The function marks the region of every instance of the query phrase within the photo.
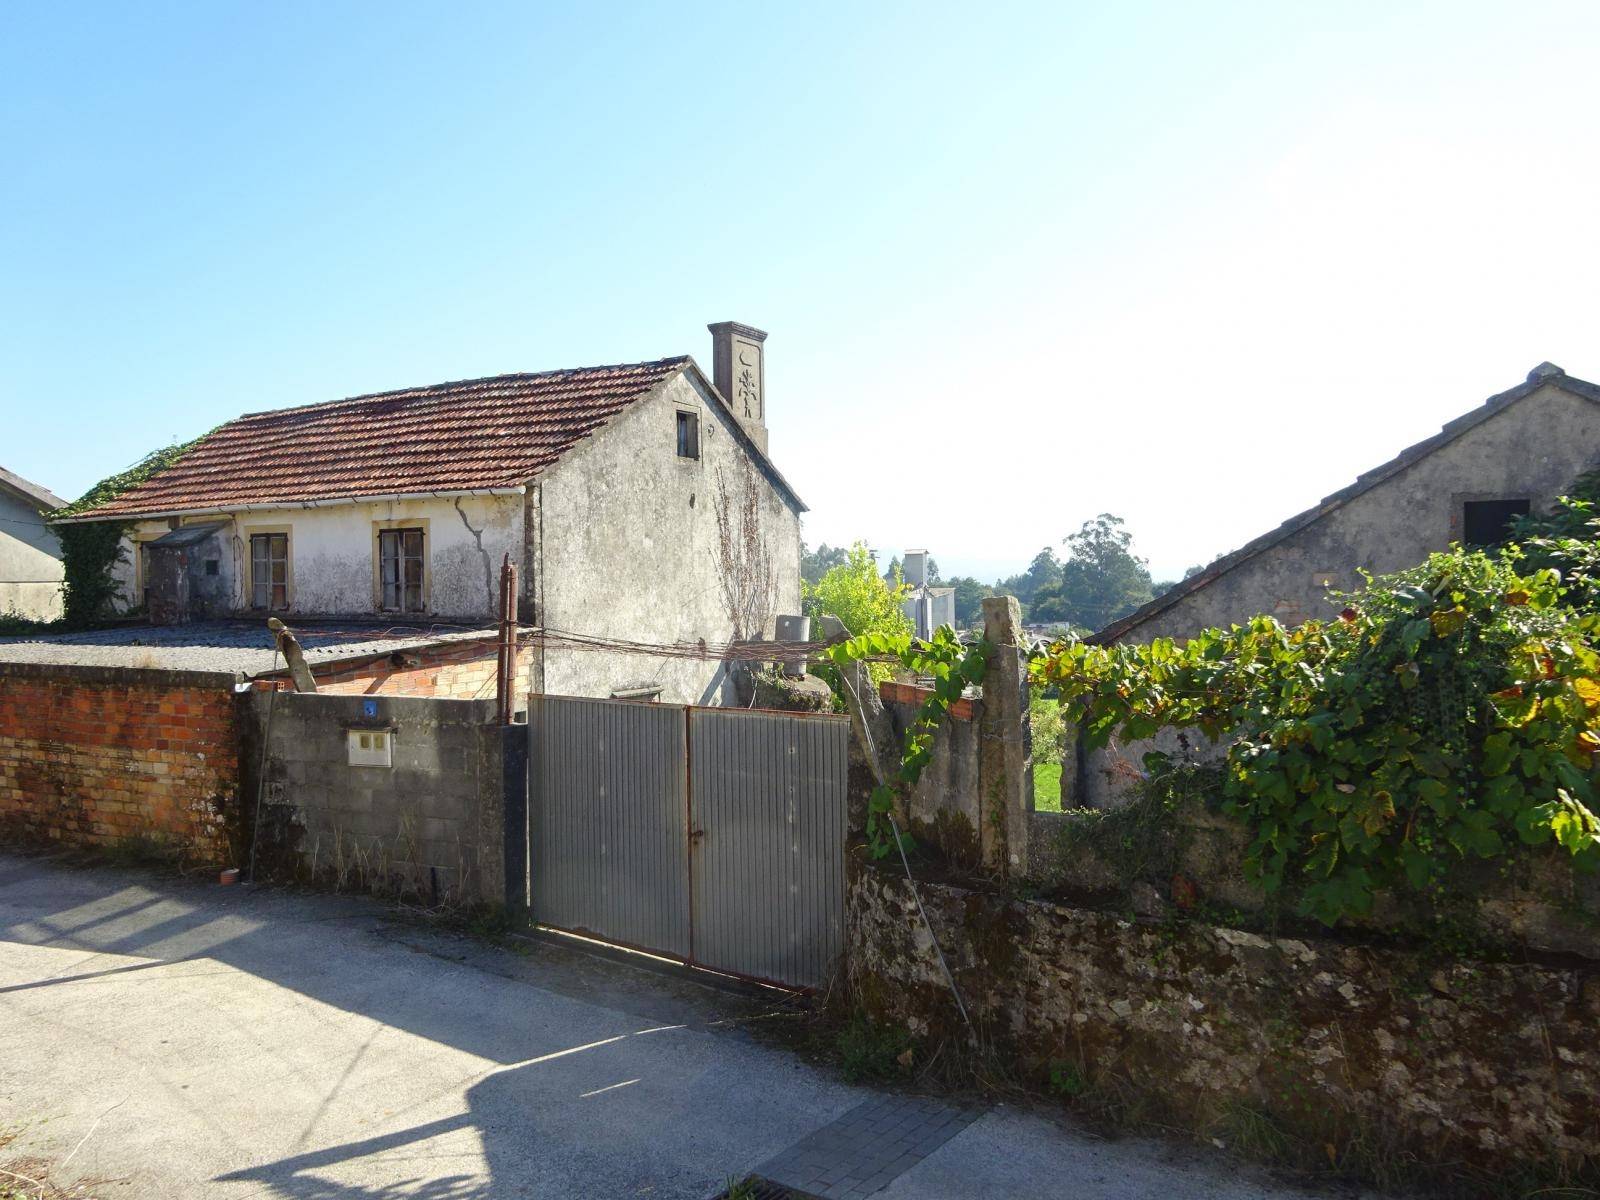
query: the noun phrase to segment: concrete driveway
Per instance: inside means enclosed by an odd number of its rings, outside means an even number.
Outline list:
[[[96,1197],[338,1198],[641,1197],[704,1200],[727,1182],[826,1130],[842,1128],[873,1094],[847,1085],[748,1032],[761,1011],[752,1000],[543,944],[521,954],[392,920],[374,901],[235,888],[0,854],[0,1131],[18,1135],[3,1153],[55,1160],[59,1180],[89,1179]],[[892,1197],[1272,1198],[1302,1195],[1177,1148],[1135,1141],[1107,1143],[1038,1115],[999,1109],[957,1127],[881,1192]]]

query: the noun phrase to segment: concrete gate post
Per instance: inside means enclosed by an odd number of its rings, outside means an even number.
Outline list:
[[[1014,596],[986,597],[982,602],[985,636],[992,646],[984,682],[980,721],[979,779],[981,816],[979,837],[985,869],[1007,876],[1027,873],[1032,787],[1031,731],[1028,722],[1029,687],[1019,602]]]

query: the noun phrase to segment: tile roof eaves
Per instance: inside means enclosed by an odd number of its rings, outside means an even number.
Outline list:
[[[87,523],[115,520],[127,522],[172,517],[288,509],[307,509],[371,503],[438,498],[445,499],[474,496],[524,494],[526,484],[508,486],[483,488],[426,490],[413,492],[326,497],[307,500],[266,500],[158,510],[105,511],[104,507],[63,519],[60,523]]]

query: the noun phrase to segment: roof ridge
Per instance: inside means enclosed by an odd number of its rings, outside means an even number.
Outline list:
[[[1567,374],[1547,361],[1529,372],[1524,382],[1496,394],[1447,422],[1437,432],[1406,447],[1382,463],[1356,476],[1355,480],[1230,551],[1216,557],[1194,574],[1178,582],[1133,611],[1089,635],[1097,643],[1112,642],[1250,559],[1318,521],[1331,512],[1419,462],[1483,422],[1505,411],[1512,405],[1549,385],[1581,398],[1600,404],[1600,386]]]
[[[322,408],[331,409],[342,405],[362,403],[376,400],[424,395],[449,389],[500,382],[521,382],[612,371],[635,370],[680,366],[692,360],[689,355],[678,355],[652,360],[530,372],[511,372],[359,394],[335,399],[243,413],[224,424],[232,424],[250,419]]]

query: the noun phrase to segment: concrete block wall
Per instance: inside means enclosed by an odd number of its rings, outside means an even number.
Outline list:
[[[136,840],[156,842],[187,860],[221,865],[233,860],[229,829],[237,829],[239,783],[234,694],[230,677],[130,669],[41,667],[13,664],[0,673],[0,837],[78,847],[105,847]]]
[[[424,903],[499,902],[504,898],[503,740],[526,735],[524,726],[497,727],[493,701],[418,697],[252,692],[248,705],[249,767],[253,774],[263,739],[267,737],[264,804],[257,851],[262,873],[287,871],[343,886],[364,886],[413,894]],[[349,765],[348,734],[352,731],[383,731],[393,742],[391,767]]]

